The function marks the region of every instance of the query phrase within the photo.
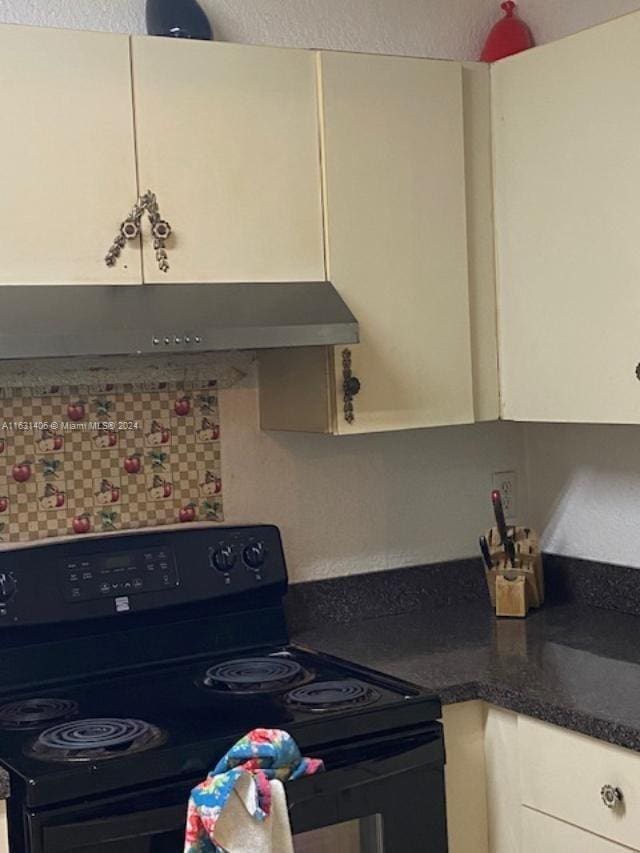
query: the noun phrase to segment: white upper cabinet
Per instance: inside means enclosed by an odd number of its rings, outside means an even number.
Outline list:
[[[283,351],[260,354],[261,421],[263,428],[326,432],[338,434],[361,433],[473,422],[474,418],[467,242],[462,67],[457,63],[344,53],[321,53],[319,60],[327,274],[360,323],[360,343],[351,347],[309,351],[296,355]],[[344,410],[345,364],[360,385],[351,410]]]
[[[322,219],[318,116],[314,54],[304,51],[166,39],[135,37],[132,42],[135,117],[140,187],[156,193],[161,215],[169,221],[174,232],[167,246],[170,268],[166,275],[158,272],[151,241],[144,240],[144,281],[193,282],[242,282],[325,279]]]
[[[515,420],[640,423],[640,383],[635,373],[640,360],[640,46],[640,14],[636,13],[498,63],[492,69],[501,386],[503,418]]]
[[[2,123],[0,145],[0,283],[141,283],[142,277],[139,251],[126,251],[117,267],[107,269],[103,258],[137,195],[131,92],[129,41],[128,36],[9,26],[0,26],[0,112]]]
[[[328,275],[360,323],[361,343],[352,347],[352,370],[360,382],[360,391],[354,401],[354,420],[350,424],[342,415],[343,364],[340,351],[335,356],[338,433],[366,432],[469,422],[474,420],[472,384],[466,222],[462,69],[458,63],[340,53],[322,53],[320,59]]]

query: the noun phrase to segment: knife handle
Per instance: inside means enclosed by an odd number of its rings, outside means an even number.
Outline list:
[[[487,570],[493,570],[493,562],[491,557],[489,548],[486,536],[481,536],[479,540],[480,548],[484,563]]]
[[[491,498],[498,530],[502,544],[506,547],[506,543],[508,539],[508,534],[501,497],[501,494],[499,490],[494,490],[491,494]]]

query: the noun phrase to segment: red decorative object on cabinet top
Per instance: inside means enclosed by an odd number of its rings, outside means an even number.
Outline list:
[[[516,3],[511,0],[507,0],[500,5],[506,15],[494,25],[489,34],[485,43],[480,59],[486,62],[493,62],[500,59],[521,52],[535,45],[532,34],[526,23],[515,15]]]

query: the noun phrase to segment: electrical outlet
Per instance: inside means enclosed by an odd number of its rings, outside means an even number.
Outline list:
[[[514,521],[517,516],[517,472],[513,471],[505,471],[503,472],[495,472],[493,475],[493,489],[500,491],[506,521]]]

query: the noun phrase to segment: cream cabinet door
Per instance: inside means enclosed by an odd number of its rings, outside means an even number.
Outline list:
[[[131,91],[129,40],[127,36],[12,26],[0,26],[0,113],[3,122],[0,137],[0,283],[142,283],[139,247],[127,247],[118,266],[107,268],[103,259],[122,221],[134,202],[137,194]]]
[[[608,840],[584,831],[576,827],[526,807],[522,807],[522,853],[571,853],[627,853],[635,849],[613,843]]]
[[[474,418],[470,342],[469,289],[467,256],[462,69],[458,63],[342,53],[321,53],[320,72],[327,260],[329,277],[360,322],[361,343],[351,348],[352,369],[362,387],[354,402],[354,422],[348,423],[343,414],[343,361],[341,348],[334,353],[337,433],[369,432],[472,422]]]
[[[486,706],[482,701],[470,701],[443,706],[442,715],[447,759],[445,769],[447,820],[449,853],[489,853],[488,839],[486,773],[484,749],[484,735],[487,717]]]
[[[158,273],[151,242],[145,244],[144,271],[145,281],[194,282],[250,282],[325,279],[324,265],[316,83],[314,59],[312,52],[261,47],[138,37],[132,39],[135,112],[140,185],[157,193],[160,211],[175,229],[167,246],[171,270],[165,275]]]
[[[10,853],[8,832],[7,815],[6,800],[2,800],[0,803],[0,853]]]
[[[640,139],[640,105],[637,94],[640,83],[640,13],[635,13],[570,37],[505,60],[492,67],[495,176],[498,258],[500,359],[503,417],[513,420],[640,423],[640,385],[635,370],[640,361]]]

